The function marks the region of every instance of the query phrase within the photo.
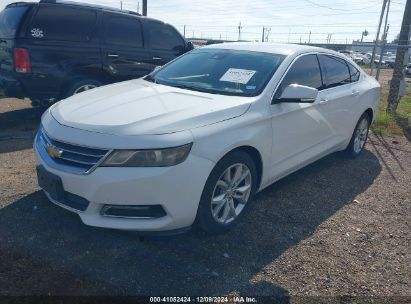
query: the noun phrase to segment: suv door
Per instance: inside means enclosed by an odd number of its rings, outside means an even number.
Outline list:
[[[320,112],[321,105],[320,103],[323,99],[323,91],[324,87],[322,75],[316,54],[307,54],[299,57],[292,63],[276,90],[274,95],[274,99],[279,99],[285,87],[291,84],[300,84],[318,89],[319,93],[314,103],[275,103],[270,106],[273,135],[272,168],[272,176],[276,180],[294,171],[312,161],[326,154],[329,148],[328,140],[332,137],[332,128],[327,120]]]
[[[40,2],[36,11],[25,33],[26,38],[19,41],[18,47],[27,48],[30,56],[32,73],[22,74],[26,90],[30,92],[28,97],[39,100],[52,98],[57,99],[65,97],[68,90],[74,79],[85,77],[90,74],[98,75],[102,73],[100,49],[98,41],[98,36],[95,31],[97,24],[97,12],[90,8],[81,8],[74,6]]]
[[[161,66],[167,63],[177,57],[183,54],[186,50],[186,42],[176,29],[169,25],[158,21],[150,20],[146,20],[144,24],[146,34],[147,32],[148,40],[150,46],[152,58],[152,63],[157,66]]]
[[[114,81],[122,81],[141,77],[148,74],[154,69],[154,65],[151,63],[151,59],[149,51],[146,47],[144,42],[142,26],[140,19],[136,17],[123,14],[105,12],[103,20],[102,55],[104,68],[112,77]]]

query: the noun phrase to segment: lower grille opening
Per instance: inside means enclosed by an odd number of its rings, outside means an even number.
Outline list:
[[[133,218],[146,218],[144,219],[153,218],[158,218],[166,216],[166,213],[161,205],[140,205],[136,206],[132,205],[104,205],[100,213],[104,216],[110,217]]]

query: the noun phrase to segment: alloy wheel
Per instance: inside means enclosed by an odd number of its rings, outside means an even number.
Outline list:
[[[355,153],[359,153],[363,148],[365,144],[367,137],[369,126],[368,120],[364,117],[359,124],[355,132],[355,135],[353,148]]]
[[[211,210],[214,220],[221,224],[227,224],[235,220],[243,210],[249,199],[252,188],[252,176],[249,168],[245,165],[241,163],[237,163],[230,166],[224,171],[218,180],[214,189],[211,202]]]
[[[86,84],[88,85],[83,85],[78,88],[75,90],[73,95],[75,95],[79,93],[84,92],[95,88],[98,86],[91,84]]]

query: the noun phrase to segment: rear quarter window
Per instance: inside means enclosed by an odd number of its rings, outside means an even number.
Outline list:
[[[92,10],[69,7],[65,7],[54,5],[49,6],[40,6],[28,31],[29,31],[28,36],[37,39],[86,42],[84,41],[91,41],[96,22],[96,13]]]
[[[353,64],[348,63],[349,69],[350,70],[351,82],[355,82],[359,80],[360,76],[360,72],[357,68],[352,65]]]
[[[0,12],[0,38],[7,38],[5,39],[15,38],[20,24],[25,14],[28,10],[29,6],[18,6],[12,7],[7,8]]]

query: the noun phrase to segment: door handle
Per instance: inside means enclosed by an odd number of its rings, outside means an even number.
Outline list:
[[[119,57],[119,55],[114,53],[110,53],[106,56],[115,58]]]
[[[352,96],[358,96],[359,95],[359,91],[357,90],[353,90],[351,93]]]
[[[161,57],[153,56],[152,59],[155,60],[162,60],[162,58]]]
[[[323,105],[328,103],[329,99],[325,98],[321,98],[319,102],[320,105]]]

